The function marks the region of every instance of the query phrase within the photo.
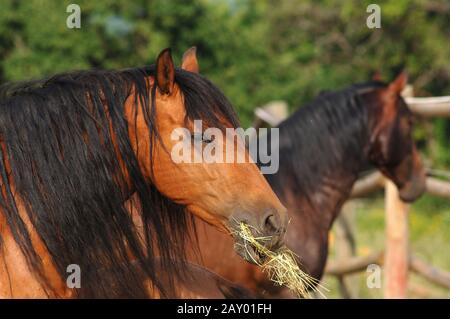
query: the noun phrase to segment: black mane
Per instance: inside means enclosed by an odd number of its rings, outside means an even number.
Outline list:
[[[169,294],[170,287],[163,287],[155,272],[157,260],[161,260],[162,268],[175,277],[184,268],[170,260],[185,260],[184,244],[190,219],[184,208],[162,195],[142,174],[130,143],[123,105],[134,87],[136,93],[135,108],[141,102],[153,142],[158,135],[155,123],[155,100],[150,98],[150,92],[156,92],[144,78],[155,73],[155,66],[117,71],[85,71],[62,74],[43,80],[5,85],[0,88],[0,140],[5,149],[0,152],[0,183],[5,186],[6,196],[0,196],[0,206],[14,237],[42,284],[49,289],[41,260],[34,250],[28,231],[18,211],[15,194],[20,195],[30,220],[50,253],[61,277],[65,282],[67,265],[78,264],[81,268],[81,288],[77,292],[77,297],[148,297],[144,279],[149,280],[164,296]],[[224,117],[237,127],[238,122],[232,107],[220,90],[202,76],[177,69],[175,79],[183,94],[188,119],[204,119],[217,126],[221,126],[217,118]],[[124,205],[131,192],[135,192],[144,226],[144,238],[140,238]],[[118,185],[126,185],[114,148],[109,128],[111,122],[120,154],[124,161],[132,182],[132,189]],[[128,251],[137,259],[138,267],[132,265]],[[5,162],[10,162],[11,172],[7,171]],[[160,252],[161,258],[155,259],[155,251]],[[12,179],[16,189],[9,187]]]
[[[292,115],[279,125],[279,148],[280,168],[277,174],[265,176],[273,188],[279,195],[284,188],[280,183],[286,183],[287,179],[291,183],[290,187],[299,193],[307,196],[314,193],[322,182],[316,178],[320,176],[325,177],[330,176],[337,168],[357,174],[363,160],[363,150],[368,138],[368,108],[363,106],[360,94],[385,86],[381,81],[352,85],[344,90],[323,92],[311,102],[300,108]]]

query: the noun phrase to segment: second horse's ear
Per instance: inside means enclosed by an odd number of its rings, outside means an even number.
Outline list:
[[[391,93],[396,94],[400,94],[406,86],[408,81],[408,76],[406,72],[404,71],[402,71],[395,79],[394,81],[389,84],[388,88]]]
[[[175,74],[175,70],[173,61],[171,56],[171,52],[170,48],[166,48],[159,54],[156,63],[156,83],[160,93],[169,95],[172,93],[174,84]]]
[[[194,46],[187,50],[183,55],[181,68],[187,71],[195,73],[199,73],[199,67],[196,55],[196,47]]]

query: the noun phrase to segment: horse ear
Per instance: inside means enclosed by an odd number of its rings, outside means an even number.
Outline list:
[[[401,93],[406,86],[408,81],[408,77],[406,72],[404,71],[402,71],[396,78],[394,81],[389,84],[388,90],[392,93],[397,95]]]
[[[156,83],[158,88],[162,94],[171,94],[173,90],[175,74],[175,70],[170,48],[166,48],[159,54],[156,63]]]
[[[187,50],[183,55],[181,68],[187,71],[195,73],[199,73],[199,67],[196,55],[196,47],[194,46]]]

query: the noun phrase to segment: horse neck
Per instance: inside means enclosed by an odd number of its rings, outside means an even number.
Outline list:
[[[288,159],[280,153],[280,171],[273,175],[266,176],[276,193],[284,202],[291,214],[299,215],[300,219],[308,218],[319,228],[328,231],[344,203],[349,197],[353,186],[357,179],[359,174],[369,163],[367,157],[367,147],[370,136],[370,112],[365,111],[363,115],[356,119],[365,122],[359,126],[343,122],[342,125],[347,125],[352,128],[345,131],[348,136],[361,136],[358,142],[358,147],[353,147],[353,152],[345,152],[341,149],[342,155],[328,167],[322,167],[317,170],[311,169],[303,169],[296,174],[292,174],[290,164],[286,165]],[[289,160],[300,161],[305,160],[320,166],[321,159],[331,157],[332,148],[322,147],[320,153],[315,156]],[[292,139],[294,143],[300,143],[300,145],[308,145],[307,137],[300,134],[296,138]],[[290,133],[281,126],[280,131],[280,142],[284,135]],[[309,179],[315,183],[304,184],[303,180],[307,174]],[[366,105],[360,105],[361,109]]]

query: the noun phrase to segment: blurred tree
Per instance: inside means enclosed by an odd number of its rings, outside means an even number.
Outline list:
[[[450,93],[450,3],[446,0],[381,0],[377,2],[381,8],[381,29],[369,29],[366,25],[368,0],[336,1],[332,0],[134,0],[75,1],[81,8],[81,29],[67,29],[66,24],[66,6],[74,1],[28,0],[0,0],[0,82],[40,77],[68,70],[94,68],[122,68],[152,63],[160,50],[165,47],[172,47],[175,60],[179,63],[182,52],[194,44],[198,47],[201,71],[216,83],[237,107],[244,125],[251,124],[254,107],[275,99],[284,99],[293,107],[297,107],[325,89],[336,89],[355,82],[368,80],[375,71],[380,71],[387,80],[392,79],[399,68],[406,68],[419,95],[441,95]],[[417,136],[426,147],[428,139],[435,138],[438,146],[429,153],[438,164],[450,166],[450,122],[439,118],[431,130],[420,129]]]

